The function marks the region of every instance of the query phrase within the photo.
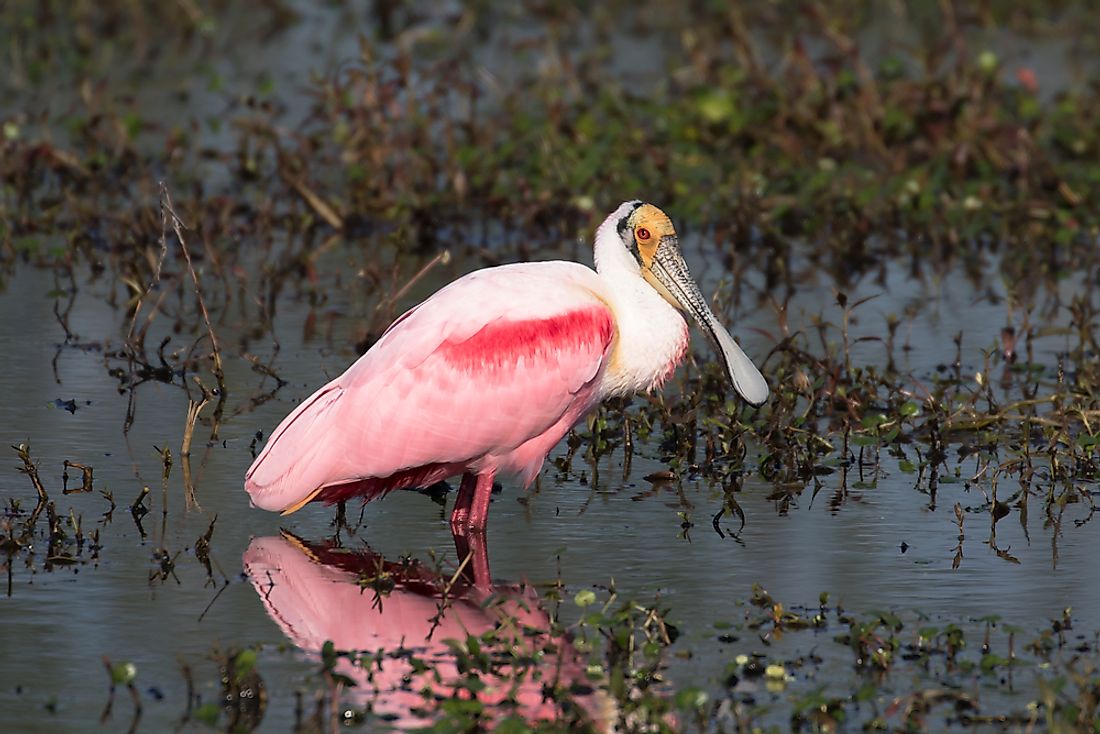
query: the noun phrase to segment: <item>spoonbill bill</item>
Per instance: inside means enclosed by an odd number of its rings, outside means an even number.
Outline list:
[[[517,475],[526,487],[534,480],[548,454],[570,428],[605,398],[657,389],[672,373],[688,348],[689,330],[681,311],[691,315],[713,344],[736,391],[752,405],[762,404],[768,396],[768,383],[714,315],[688,272],[671,219],[655,205],[632,200],[618,206],[597,229],[594,248],[595,269],[564,261],[511,264],[479,270],[459,278],[398,318],[372,347],[347,370],[304,401],[278,425],[244,477],[253,505],[288,514],[315,500],[331,503],[358,497],[369,500],[397,489],[423,487],[459,474],[462,478],[450,522],[456,537],[485,529],[494,477],[498,474]]]

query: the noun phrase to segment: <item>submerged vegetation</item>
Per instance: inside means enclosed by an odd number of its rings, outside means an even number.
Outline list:
[[[698,480],[713,502],[675,511],[681,531],[739,535],[745,478],[766,481],[779,514],[820,497],[834,513],[902,474],[929,510],[946,514],[943,562],[957,569],[980,544],[1006,563],[1020,562],[996,537],[1006,519],[1049,539],[1056,570],[1059,538],[1092,525],[1100,466],[1100,346],[1097,341],[1100,148],[1097,39],[1078,30],[1096,19],[1090,4],[943,3],[607,3],[591,10],[574,3],[375,4],[319,10],[283,0],[235,4],[6,2],[0,9],[0,90],[9,104],[0,114],[0,289],[28,267],[52,272],[54,313],[65,338],[56,349],[97,358],[130,402],[121,431],[129,433],[150,382],[170,386],[188,412],[177,447],[160,448],[164,486],[125,498],[103,485],[85,456],[43,470],[30,451],[34,436],[14,447],[24,479],[5,480],[0,539],[9,597],[21,576],[98,563],[118,503],[146,540],[143,518],[160,502],[149,568],[149,586],[177,582],[176,565],[195,564],[218,594],[236,576],[211,555],[217,517],[202,521],[184,550],[168,549],[169,480],[178,462],[187,511],[200,506],[190,446],[218,446],[224,431],[289,385],[280,356],[280,312],[301,305],[304,335],[351,359],[431,285],[472,267],[547,256],[580,258],[598,220],[622,199],[642,196],[669,211],[718,289],[714,304],[752,349],[775,394],[759,411],[731,399],[714,364],[690,359],[660,395],[608,404],[570,435],[541,478],[599,484],[601,470],[629,476],[635,451],[659,458],[668,470],[648,478],[656,487]],[[664,602],[621,599],[614,588],[574,588],[559,579],[530,600],[545,614],[536,631],[500,619],[489,629],[447,642],[450,694],[425,685],[417,711],[438,731],[593,725],[595,709],[625,731],[914,730],[933,728],[1075,731],[1097,729],[1100,679],[1096,633],[1074,630],[1072,610],[1023,630],[991,618],[961,621],[923,612],[849,612],[823,594],[820,608],[788,608],[761,589],[714,630],[724,669],[707,687],[679,687],[666,671],[693,654],[676,646],[677,628]],[[180,665],[188,691],[181,722],[245,731],[262,721],[271,690],[262,677],[265,664],[289,651],[249,640]],[[440,665],[406,649],[344,649],[331,643],[309,651],[316,670],[297,687],[296,732],[387,721],[352,692],[394,658],[431,677]],[[937,289],[962,286],[998,323],[960,323],[943,344],[916,341]],[[455,570],[375,559],[379,573],[355,572],[363,592],[381,600],[414,575],[446,608]],[[112,339],[86,342],[71,320],[75,298],[89,292],[109,305],[117,321]],[[133,727],[142,717],[141,667],[104,658],[112,688],[103,719],[125,717],[115,687],[134,696]],[[528,677],[557,708],[558,720],[530,722],[515,699]],[[285,43],[299,58],[247,62],[230,53],[239,44],[257,52]],[[488,678],[515,680],[511,703],[478,703]],[[544,680],[546,658],[582,666],[572,681]],[[301,36],[320,17],[337,26],[331,46]],[[901,280],[923,284],[913,298],[883,299]],[[799,299],[807,291],[831,293],[827,304]],[[57,504],[72,491],[93,496],[79,504]]]

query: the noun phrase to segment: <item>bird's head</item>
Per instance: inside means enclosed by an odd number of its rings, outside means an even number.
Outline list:
[[[677,234],[670,218],[658,207],[638,200],[622,203],[605,221],[597,233],[596,254],[597,268],[605,261],[614,261],[637,273],[667,301],[678,309],[691,315],[715,347],[724,363],[726,373],[738,393],[751,404],[760,405],[768,398],[769,390],[764,378],[713,314],[689,272],[680,250]]]

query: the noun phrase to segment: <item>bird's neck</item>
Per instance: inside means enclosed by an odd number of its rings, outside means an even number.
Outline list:
[[[606,289],[605,294],[615,315],[617,337],[612,357],[604,378],[603,391],[606,396],[627,394],[657,389],[672,373],[687,349],[689,336],[688,326],[681,314],[644,280],[638,271],[611,267],[604,260],[604,266],[599,272]]]
[[[617,277],[621,274],[633,274],[641,279],[640,265],[624,245],[621,234],[617,230],[622,207],[608,216],[601,225],[597,228],[593,250],[594,260],[597,272],[606,277]]]

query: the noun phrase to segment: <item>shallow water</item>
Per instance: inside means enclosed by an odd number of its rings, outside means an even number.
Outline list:
[[[180,661],[192,666],[204,700],[218,699],[212,651],[263,645],[259,665],[270,698],[264,724],[275,731],[293,708],[292,692],[305,674],[318,668],[315,657],[279,653],[283,633],[242,571],[242,557],[253,538],[277,536],[283,527],[309,542],[331,536],[333,512],[315,505],[286,518],[252,509],[241,486],[255,432],[268,432],[293,405],[352,360],[352,351],[300,338],[307,307],[287,296],[280,305],[278,370],[290,383],[254,410],[232,415],[256,389],[258,377],[231,359],[227,379],[231,397],[217,443],[205,445],[209,427],[197,428],[192,460],[199,509],[186,508],[178,447],[188,404],[180,388],[154,382],[138,386],[134,427],[123,436],[127,402],[103,363],[125,333],[125,317],[104,303],[104,283],[80,284],[69,325],[85,348],[63,347],[64,333],[54,316],[53,277],[45,271],[19,269],[0,295],[0,311],[19,316],[0,321],[5,446],[28,441],[47,490],[63,516],[71,506],[86,528],[100,527],[99,560],[45,572],[41,546],[28,569],[17,554],[10,570],[10,591],[1,599],[0,704],[20,730],[79,729],[101,715],[109,683],[101,657],[134,662],[144,703],[142,730],[157,730],[179,720],[187,703]],[[668,671],[674,685],[709,684],[735,655],[762,649],[752,637],[717,647],[714,624],[743,620],[745,602],[758,582],[786,605],[816,606],[820,591],[855,613],[890,609],[961,621],[995,615],[1026,630],[1039,630],[1070,606],[1078,633],[1100,630],[1100,591],[1088,580],[1100,539],[1089,526],[1073,527],[1088,508],[1070,505],[1055,532],[1036,509],[1024,528],[1015,511],[996,528],[996,544],[1020,561],[1006,562],[989,546],[989,516],[981,482],[967,490],[962,482],[941,483],[935,502],[887,455],[875,489],[854,489],[858,470],[850,469],[848,499],[835,507],[828,499],[840,488],[841,472],[821,476],[816,498],[811,485],[786,504],[768,497],[775,488],[753,472],[737,496],[747,521],[741,533],[733,517],[722,518],[723,538],[711,528],[711,519],[723,506],[723,490],[692,479],[656,486],[640,478],[665,467],[652,446],[641,445],[624,481],[619,451],[598,466],[598,484],[576,478],[594,473],[579,457],[567,482],[544,468],[538,488],[526,494],[508,481],[492,504],[488,542],[494,578],[506,583],[564,581],[568,599],[577,591],[614,582],[620,594],[645,599],[659,595],[683,634],[673,649],[694,654]],[[900,367],[921,376],[952,357],[954,333],[964,330],[964,365],[978,364],[1003,323],[1002,307],[967,297],[964,278],[949,275],[934,289],[901,280],[857,288],[852,297],[882,292],[853,330],[882,331],[874,311],[900,310],[914,297],[930,303],[911,323],[913,349]],[[406,555],[453,569],[455,556],[445,510],[420,493],[399,492],[365,507],[356,536],[343,538],[351,548],[366,546],[393,562]],[[34,493],[13,452],[0,479],[0,498],[33,506]],[[94,494],[60,495],[62,464],[65,459],[94,466]],[[833,296],[826,286],[810,286],[799,292],[790,323],[805,324]],[[216,514],[211,550],[215,570],[210,581],[191,551]],[[952,505],[976,509],[966,516],[962,565],[952,570],[958,531]],[[127,509],[145,485],[151,489],[143,536]],[[109,729],[127,725],[132,704],[121,690]],[[763,335],[736,328],[754,358],[768,349]],[[174,570],[162,580],[153,553],[162,547],[175,559]],[[865,341],[854,358],[881,361],[882,345]],[[175,463],[165,484],[158,447],[172,448]],[[775,328],[761,310],[744,317],[744,324]],[[108,522],[99,516],[109,508],[102,489],[110,490],[118,506]],[[237,324],[221,324],[219,337],[232,344]],[[355,323],[342,317],[334,330],[338,341]],[[1055,352],[1057,338],[1039,342],[1038,354]],[[54,405],[57,399],[76,401],[74,414]],[[977,465],[951,458],[967,476]],[[695,525],[683,533],[684,516]],[[360,513],[348,508],[353,526]]]

